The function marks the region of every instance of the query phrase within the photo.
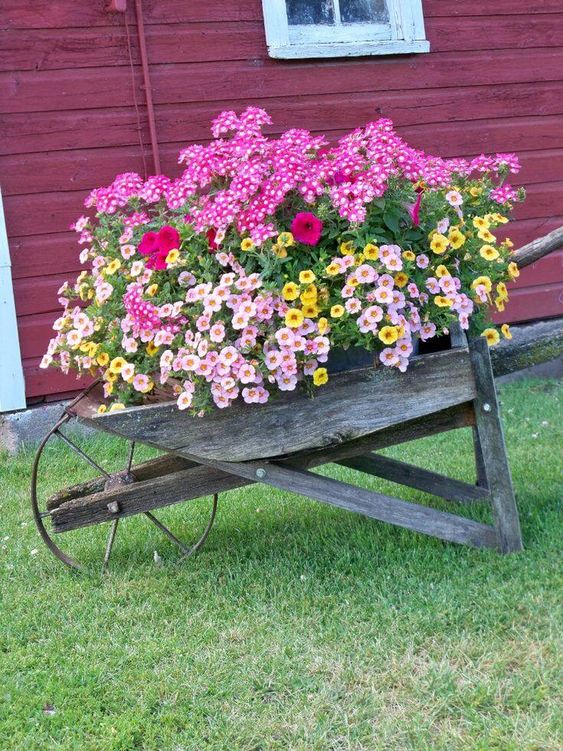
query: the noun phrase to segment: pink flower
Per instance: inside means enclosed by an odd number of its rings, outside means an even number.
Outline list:
[[[429,265],[429,258],[425,254],[421,254],[416,257],[416,264],[419,268],[424,269]]]
[[[384,348],[380,354],[379,358],[382,363],[386,366],[395,366],[399,364],[399,357],[395,350],[390,348]]]
[[[323,226],[322,221],[311,212],[299,212],[292,221],[291,226],[291,231],[296,240],[300,243],[313,246],[317,245],[320,239]]]
[[[420,223],[420,206],[422,198],[422,192],[423,191],[419,192],[417,197],[415,203],[407,205],[408,210],[413,226],[418,227]]]

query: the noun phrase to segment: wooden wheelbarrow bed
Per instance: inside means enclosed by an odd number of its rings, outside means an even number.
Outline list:
[[[203,459],[236,462],[267,458],[277,458],[301,451],[340,444],[357,439],[402,421],[415,418],[471,400],[475,395],[475,387],[471,372],[468,349],[465,348],[414,358],[406,374],[383,367],[368,367],[337,374],[324,386],[315,391],[314,399],[303,392],[280,395],[265,405],[240,403],[224,410],[215,410],[203,417],[192,416],[178,410],[175,402],[158,403],[100,415],[96,414],[100,399],[99,392],[78,403],[74,409],[80,420],[98,429],[174,451],[181,449]]]

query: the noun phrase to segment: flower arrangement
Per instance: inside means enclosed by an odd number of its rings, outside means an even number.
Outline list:
[[[355,346],[375,351],[383,366],[406,370],[416,339],[426,340],[447,331],[454,321],[495,345],[500,332],[487,322],[490,304],[501,310],[508,298],[506,282],[520,273],[511,258],[511,241],[497,237],[514,204],[525,196],[504,180],[520,166],[514,154],[443,160],[409,147],[394,131],[391,121],[383,118],[351,132],[330,148],[324,138],[296,128],[270,139],[261,130],[272,122],[265,111],[251,107],[242,113],[224,112],[212,123],[213,140],[207,145],[192,145],[180,152],[184,173],[175,181],[161,175],[144,180],[135,173],[120,174],[110,186],[93,190],[85,202],[96,218],[80,217],[72,227],[79,235],[81,262],[88,266],[72,284],[65,283],[58,293],[64,310],[53,326],[55,333],[41,364],[102,377],[106,402],[99,411],[121,409],[165,388],[174,392],[179,407],[201,414],[213,404],[223,409],[241,397],[246,403],[265,403],[275,391],[292,391],[301,383],[314,388],[328,382],[327,358],[331,349]],[[506,324],[500,330],[510,338]]]

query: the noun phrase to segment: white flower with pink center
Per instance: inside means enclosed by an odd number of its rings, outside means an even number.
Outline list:
[[[136,374],[133,379],[132,384],[135,390],[142,393],[146,393],[149,389],[150,384],[150,380],[148,376],[144,374]]]
[[[271,371],[275,370],[281,366],[282,360],[282,353],[278,350],[272,349],[267,352],[265,359],[266,367]]]
[[[211,340],[216,343],[219,343],[223,341],[225,337],[225,328],[223,323],[219,322],[212,325],[209,330],[209,336]]]
[[[448,203],[453,207],[457,207],[461,206],[463,202],[463,198],[460,192],[456,190],[451,190],[446,193],[445,198]]]
[[[399,363],[399,356],[395,350],[388,347],[383,349],[379,356],[380,361],[386,366],[397,366]]]
[[[189,372],[196,371],[200,368],[201,359],[198,355],[191,353],[187,354],[181,358],[181,363],[182,369]]]
[[[362,264],[355,270],[355,275],[358,281],[363,284],[367,284],[372,282],[375,280],[376,274],[375,269],[371,266],[367,264]]]
[[[184,410],[189,408],[192,404],[193,400],[193,396],[186,391],[182,391],[182,392],[178,397],[177,401],[177,405],[180,410]]]
[[[125,244],[120,247],[122,257],[127,260],[129,259],[135,254],[136,250],[134,246],[130,244]]]
[[[392,301],[392,291],[387,287],[378,287],[375,291],[375,300],[379,303],[386,304],[390,304]]]
[[[228,346],[220,350],[219,357],[219,362],[226,365],[231,365],[237,361],[239,354],[236,348],[232,346]]]

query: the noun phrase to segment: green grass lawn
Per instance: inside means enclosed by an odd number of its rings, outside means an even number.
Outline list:
[[[509,556],[450,545],[259,485],[222,495],[216,525],[200,555],[181,563],[176,549],[144,517],[125,520],[117,537],[110,573],[102,577],[99,568],[107,528],[81,530],[69,543],[88,565],[89,574],[76,574],[64,568],[41,543],[29,514],[28,491],[32,452],[23,452],[16,458],[0,457],[0,750],[5,751],[193,751],[256,751],[497,750],[560,749],[563,743],[560,697],[560,572],[561,524],[557,508],[561,495],[561,411],[558,388],[553,382],[537,381],[506,385],[501,391],[507,441],[526,548],[523,554]],[[473,482],[470,432],[458,431],[389,450],[389,454]],[[81,480],[81,463],[62,445],[46,455],[49,490]],[[209,499],[164,509],[158,516],[185,539],[203,522]],[[426,495],[330,466],[329,475],[446,508]],[[91,449],[116,467],[124,448],[111,439],[88,439]],[[488,521],[489,510],[475,507],[465,513]]]

